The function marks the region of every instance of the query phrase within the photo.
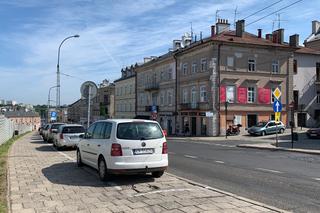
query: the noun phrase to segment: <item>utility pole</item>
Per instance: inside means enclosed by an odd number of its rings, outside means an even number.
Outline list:
[[[227,121],[227,117],[228,105],[228,101],[226,101],[225,104],[225,121],[226,125],[225,123],[226,129],[225,137],[227,140],[227,131],[228,127],[227,129],[228,126]]]

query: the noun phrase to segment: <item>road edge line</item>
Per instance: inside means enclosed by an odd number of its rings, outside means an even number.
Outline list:
[[[197,186],[213,191],[229,196],[245,202],[251,203],[251,204],[266,208],[270,210],[275,211],[281,213],[290,213],[290,211],[280,209],[276,207],[269,205],[243,197],[229,192],[223,191],[219,189],[203,184],[200,183],[189,179],[178,176],[168,172],[166,172],[166,174],[172,177],[174,177],[180,180],[182,180],[190,184]]]

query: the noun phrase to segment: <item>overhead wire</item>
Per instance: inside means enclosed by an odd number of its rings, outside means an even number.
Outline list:
[[[242,19],[246,19],[259,13],[275,5],[276,4],[277,4],[283,1],[284,0],[279,0],[279,1],[272,3],[272,4],[265,7],[251,14],[244,18]]]

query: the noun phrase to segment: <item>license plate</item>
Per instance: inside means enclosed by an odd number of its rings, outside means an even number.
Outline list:
[[[150,148],[145,148],[147,149],[134,149],[133,152],[134,155],[138,155],[149,154],[153,154],[154,153],[154,149]]]

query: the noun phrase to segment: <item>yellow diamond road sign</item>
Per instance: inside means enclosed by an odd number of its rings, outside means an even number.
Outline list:
[[[274,90],[273,94],[275,98],[279,100],[279,99],[281,96],[281,92],[279,88],[278,87]]]

